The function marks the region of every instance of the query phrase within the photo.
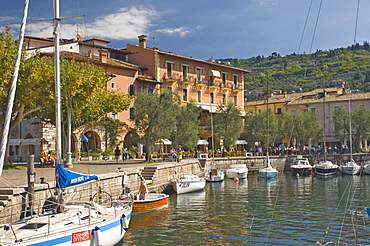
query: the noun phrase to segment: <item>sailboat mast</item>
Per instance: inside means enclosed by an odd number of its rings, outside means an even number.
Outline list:
[[[60,81],[60,54],[59,49],[60,41],[59,37],[60,27],[59,4],[59,0],[54,0],[54,33],[53,31],[54,37],[54,61],[55,65],[54,69],[55,75],[55,99],[56,103],[55,107],[56,113],[56,164],[61,164],[61,145],[62,147],[61,138],[61,104]]]
[[[351,92],[349,88],[348,89],[348,93],[349,97],[348,102],[348,106],[349,122],[349,137],[350,153],[350,161],[352,161],[352,134],[351,117]]]
[[[11,85],[9,93],[7,111],[6,109],[5,120],[1,139],[0,154],[0,176],[1,176],[5,160],[5,158],[8,142],[8,137],[10,129],[10,125],[15,96],[19,69],[22,52],[22,48],[24,40],[24,36],[27,18],[29,1],[25,0],[24,6],[23,15],[20,31],[18,41],[18,45],[17,50],[16,59],[13,71],[13,76],[11,81]]]

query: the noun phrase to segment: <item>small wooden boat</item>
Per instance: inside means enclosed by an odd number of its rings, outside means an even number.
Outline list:
[[[226,171],[226,177],[229,178],[233,179],[236,178],[243,179],[247,178],[248,170],[246,164],[230,164],[227,170]]]
[[[212,168],[212,169],[207,171],[204,176],[205,180],[209,182],[219,182],[224,180],[224,176],[225,176],[224,172],[218,168]]]
[[[206,181],[203,177],[198,177],[197,175],[191,174],[187,174],[182,176],[177,180],[171,183],[172,186],[176,193],[179,194],[187,193],[196,191],[204,189]]]
[[[168,204],[169,196],[165,194],[161,193],[149,193],[145,195],[145,199],[143,200],[135,199],[134,202],[132,212],[140,212],[163,207],[168,206]]]

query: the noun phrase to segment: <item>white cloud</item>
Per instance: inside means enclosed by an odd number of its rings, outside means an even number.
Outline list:
[[[156,30],[158,32],[164,33],[172,35],[176,34],[180,34],[181,37],[186,36],[189,32],[190,34],[190,32],[187,27],[181,27],[177,28],[168,28]]]
[[[94,37],[105,38],[109,40],[135,39],[142,34],[147,35],[153,28],[153,26],[157,25],[156,22],[163,13],[157,11],[149,8],[139,7],[135,6],[130,8],[122,8],[114,13],[97,17],[92,23],[86,23],[87,30],[87,34],[83,34],[84,27],[79,26],[79,33],[85,38],[92,38]],[[40,22],[36,23],[32,23],[30,29],[32,33],[30,35],[47,37],[51,37],[53,30],[52,23],[46,22]],[[61,26],[62,29],[61,34],[61,38],[71,38],[76,37],[76,32],[77,28],[76,24],[67,24],[62,21]],[[183,37],[190,32],[186,27],[173,28],[175,29],[167,28],[156,30],[157,31],[171,35],[178,34]]]

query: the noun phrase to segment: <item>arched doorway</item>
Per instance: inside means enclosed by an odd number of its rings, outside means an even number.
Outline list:
[[[96,132],[92,131],[89,131],[83,134],[87,137],[88,141],[83,141],[81,144],[81,151],[84,152],[96,152],[97,149],[101,149],[101,140],[99,136]]]

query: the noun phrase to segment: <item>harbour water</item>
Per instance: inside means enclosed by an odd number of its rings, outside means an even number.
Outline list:
[[[238,184],[229,178],[220,183],[207,183],[205,190],[199,192],[177,195],[170,195],[169,207],[139,215],[133,214],[129,229],[120,245],[313,245],[317,242],[341,242],[345,236],[345,243],[356,243],[354,229],[357,225],[358,244],[370,244],[370,231],[368,227],[370,219],[356,216],[352,224],[348,210],[360,210],[370,205],[368,188],[370,183],[370,176],[354,176],[340,175],[332,177],[296,177],[289,173],[281,173],[277,179],[269,180],[260,179],[257,174],[250,174],[246,180],[240,180]]]

